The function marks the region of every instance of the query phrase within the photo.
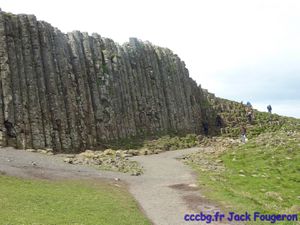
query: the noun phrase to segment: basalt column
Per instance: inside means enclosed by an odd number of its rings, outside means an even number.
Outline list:
[[[190,77],[184,62],[175,54],[171,50],[155,46],[148,42],[142,42],[135,38],[131,38],[128,43],[121,45],[108,38],[104,38],[97,34],[90,35],[76,31],[65,34],[44,21],[38,21],[33,15],[14,15],[0,11],[0,124],[2,140],[2,145],[14,146],[20,148],[52,148],[58,152],[76,152],[86,149],[95,149],[104,147],[106,143],[119,139],[165,133],[199,133],[203,132],[202,123],[210,120],[214,112],[207,108],[206,101],[203,91]]]

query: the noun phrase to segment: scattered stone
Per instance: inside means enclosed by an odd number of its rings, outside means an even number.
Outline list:
[[[36,152],[44,154],[47,154],[49,152],[47,150],[41,149],[37,149]]]
[[[271,191],[270,192],[266,192],[265,195],[270,198],[275,199],[273,200],[283,201],[283,200],[279,193]]]
[[[105,155],[110,155],[111,156],[116,154],[117,153],[113,150],[111,149],[107,149],[102,153]]]
[[[124,151],[120,150],[118,150],[115,152],[117,157],[121,157]]]
[[[197,138],[200,144],[205,138],[205,136],[201,135],[198,135]]]
[[[134,171],[132,172],[131,173],[132,176],[137,176],[141,175],[141,171]]]
[[[70,164],[73,164],[73,162],[72,158],[65,158],[63,161]]]
[[[139,155],[148,155],[150,153],[149,149],[146,149],[144,148],[139,151]]]
[[[137,156],[139,154],[139,150],[134,150],[130,149],[128,152],[128,155]]]
[[[86,151],[79,154],[79,156],[81,156],[87,158],[91,158],[95,157],[95,152],[91,150],[86,150]]]
[[[134,156],[131,154],[123,154],[122,157],[126,158]]]
[[[86,151],[76,155],[70,155],[62,160],[65,162],[71,164],[83,164],[88,165],[95,166],[100,169],[115,171],[133,174],[137,176],[143,173],[143,171],[141,167],[138,163],[134,161],[128,160],[128,158],[134,156],[126,151],[120,151],[122,150],[115,151],[111,149],[107,149],[104,151],[98,151],[86,150]]]

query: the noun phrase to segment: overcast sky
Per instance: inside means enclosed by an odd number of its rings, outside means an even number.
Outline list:
[[[272,104],[274,113],[296,117],[300,118],[300,0],[148,0],[94,0],[45,1],[37,0],[0,0],[0,6],[4,12],[35,14],[39,20],[45,20],[64,32],[76,30],[98,33],[102,36],[111,38],[120,43],[127,42],[129,37],[136,37],[144,41],[148,40],[156,45],[170,48],[185,62],[190,72],[190,76],[205,88],[219,96],[238,101],[251,102],[255,108],[265,111],[268,104]]]

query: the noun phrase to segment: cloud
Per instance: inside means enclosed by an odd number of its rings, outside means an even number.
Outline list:
[[[3,10],[18,13],[34,14],[41,20],[45,20],[65,32],[76,30],[86,31],[90,33],[96,32],[105,37],[109,37],[121,43],[127,41],[129,37],[135,37],[145,40],[149,40],[154,44],[171,49],[185,61],[190,72],[190,76],[205,88],[219,96],[239,101],[243,100],[261,104],[279,103],[280,108],[285,108],[300,99],[299,93],[300,75],[300,0],[253,0],[249,1],[233,0],[154,0],[150,1],[142,0],[124,0],[105,1],[87,0],[83,2],[78,0],[68,1],[53,0],[49,1],[28,0],[24,1],[14,0],[0,0],[0,4]]]
[[[300,100],[288,100],[284,101],[278,101],[270,103],[271,102],[255,102],[257,103],[253,104],[254,108],[255,108],[261,111],[267,111],[267,105],[271,104],[272,106],[272,112],[281,115],[288,116],[298,118],[300,119]]]
[[[218,94],[233,99],[244,99],[250,98],[256,101],[269,100],[267,101],[290,100],[300,100],[299,83],[300,85],[300,65],[294,63],[294,59],[289,60],[284,54],[281,60],[277,59],[272,61],[262,62],[259,64],[228,71],[218,74],[218,81],[223,85],[218,90]]]

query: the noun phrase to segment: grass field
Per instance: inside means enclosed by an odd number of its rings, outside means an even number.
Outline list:
[[[220,202],[229,210],[236,212],[243,213],[247,211],[251,213],[256,212],[281,214],[285,213],[292,214],[299,214],[298,219],[300,219],[300,133],[299,124],[283,128],[273,132],[263,132],[257,136],[252,136],[246,144],[229,148],[223,153],[219,155],[210,154],[201,156],[206,158],[207,162],[218,162],[225,169],[203,169],[203,165],[197,164],[192,165],[199,173],[199,182],[206,196],[218,202]],[[295,222],[276,222],[276,224],[298,224]],[[265,223],[256,221],[249,224],[267,224]]]
[[[75,224],[94,225],[112,225],[129,224],[146,225],[151,224],[140,211],[137,204],[124,188],[108,184],[97,184],[89,182],[69,181],[50,182],[50,181],[27,180],[0,175],[0,224],[19,225],[24,224],[29,225],[48,225],[52,224],[59,225]]]

